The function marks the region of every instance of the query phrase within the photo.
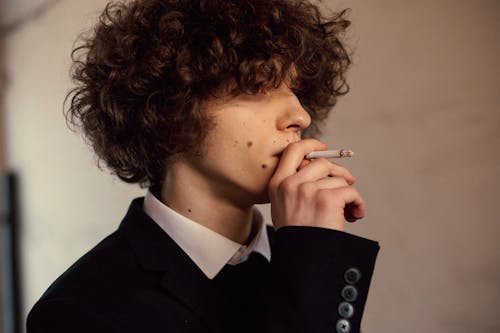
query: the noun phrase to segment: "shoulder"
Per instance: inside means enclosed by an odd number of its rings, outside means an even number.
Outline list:
[[[142,211],[142,199],[135,199],[117,230],[98,243],[73,264],[53,282],[30,311],[27,320],[28,333],[45,332],[103,332],[154,331],[143,327],[152,328],[161,321],[160,327],[167,325],[183,325],[187,310],[169,293],[164,292],[163,280],[166,275],[176,271],[180,264],[189,260],[162,229]],[[167,309],[171,316],[158,318],[157,314]],[[171,318],[182,318],[170,322]]]
[[[100,242],[75,262],[53,282],[29,312],[27,320],[27,329],[29,333],[44,332],[49,326],[51,332],[95,332],[94,327],[102,328],[102,332],[127,332],[110,318],[104,315],[101,306],[109,306],[116,297],[123,294],[132,281],[129,272],[134,272],[137,265],[132,251],[119,231],[115,231]]]
[[[120,292],[124,289],[129,289],[134,282],[146,273],[140,266],[140,261],[136,250],[131,241],[148,244],[156,234],[162,232],[155,229],[146,235],[143,230],[150,227],[142,210],[142,198],[133,200],[126,215],[117,229],[98,243],[75,262],[55,280],[41,297],[41,301],[53,298],[72,298],[91,299],[98,296],[111,295],[115,292]],[[138,237],[144,234],[142,238]]]
[[[128,331],[125,328],[120,326],[119,322],[114,320],[103,313],[79,301],[69,298],[48,298],[38,301],[28,315],[26,323],[26,328],[28,333],[43,333],[47,332],[56,333],[70,332],[75,333],[85,333],[89,332],[100,333],[123,333]]]
[[[72,298],[77,297],[90,298],[97,294],[101,294],[103,289],[110,292],[118,287],[121,280],[119,277],[132,270],[137,267],[135,257],[133,252],[119,231],[115,231],[100,242],[75,262],[52,283],[42,296],[40,300],[46,300],[52,298]]]

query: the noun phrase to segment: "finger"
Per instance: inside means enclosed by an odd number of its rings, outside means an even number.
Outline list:
[[[317,189],[332,189],[344,187],[349,186],[349,185],[345,178],[341,177],[328,177],[324,178],[314,182],[315,186],[316,185]]]
[[[313,151],[320,150],[327,150],[327,145],[315,139],[305,139],[290,144],[286,147],[282,154],[281,158],[274,174],[270,182],[275,185],[279,185],[283,180],[297,172],[297,168],[300,166],[306,155]]]
[[[344,210],[344,215],[352,220],[351,222],[364,217],[365,213],[365,205],[364,201],[358,191],[352,186],[348,186],[344,187],[338,188],[330,190],[332,194],[337,200],[341,200],[341,204],[343,204]]]
[[[334,177],[336,176],[345,178],[349,185],[353,185],[356,179],[349,170],[324,158],[318,158],[308,164],[301,169],[294,177],[294,182],[301,183],[309,181],[315,181],[329,176]]]
[[[297,172],[307,165],[311,163],[311,160],[305,159],[303,159],[303,160],[297,169]]]

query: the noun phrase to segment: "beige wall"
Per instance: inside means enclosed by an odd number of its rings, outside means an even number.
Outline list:
[[[339,105],[337,116],[332,118],[329,141],[340,146],[351,146],[360,156],[347,163],[359,178],[359,186],[368,204],[368,218],[349,230],[379,239],[382,246],[374,277],[364,324],[367,332],[500,332],[500,222],[496,210],[500,203],[500,69],[498,63],[500,56],[500,1],[389,1],[346,1],[352,7],[356,48],[356,64],[352,72],[352,93]]]
[[[441,332],[445,333],[500,332],[500,284],[500,220],[495,212],[500,202],[500,155],[497,147],[500,142],[500,45],[498,35],[500,28],[500,2],[492,0],[464,1],[399,1],[393,0],[349,1],[328,1],[331,8],[338,5],[350,7],[353,24],[351,35],[355,63],[350,74],[352,92],[340,102],[328,125],[324,138],[331,146],[352,148],[358,155],[350,161],[342,161],[358,178],[358,187],[368,203],[367,219],[348,227],[348,231],[380,241],[382,247],[374,275],[363,324],[364,332]],[[81,1],[67,0],[59,3],[48,13],[9,36],[6,41],[9,82],[5,103],[8,147],[8,163],[21,177],[23,219],[25,310],[29,309],[51,281],[94,244],[116,228],[131,198],[141,195],[142,191],[114,180],[96,169],[92,156],[79,137],[66,130],[61,109],[62,98],[70,86],[68,78],[69,54],[74,37],[93,21],[104,0]]]
[[[116,228],[128,205],[130,198],[141,195],[142,191],[123,184],[97,169],[92,155],[79,136],[72,133],[66,127],[62,112],[63,97],[70,86],[68,70],[70,64],[69,55],[75,37],[92,22],[105,1],[89,1],[63,0],[44,15],[11,34],[6,41],[6,54],[9,80],[6,93],[7,153],[8,166],[19,173],[23,224],[23,236],[24,310],[26,314],[33,303],[56,277],[95,243]]]

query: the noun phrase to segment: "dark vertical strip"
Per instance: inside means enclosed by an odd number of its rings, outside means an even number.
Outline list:
[[[3,333],[21,333],[21,316],[20,311],[21,307],[20,296],[20,269],[19,245],[19,221],[17,181],[14,174],[6,174],[1,176],[1,184],[0,223],[1,247],[2,245],[1,258],[2,267],[3,297],[2,301],[3,305]]]

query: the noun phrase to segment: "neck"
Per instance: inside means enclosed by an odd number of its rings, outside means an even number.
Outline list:
[[[252,236],[253,205],[239,205],[232,201],[230,197],[225,195],[211,181],[200,176],[198,172],[185,163],[181,162],[176,162],[169,168],[167,176],[161,189],[160,200],[172,209],[194,221],[232,240],[241,244],[248,244]]]

